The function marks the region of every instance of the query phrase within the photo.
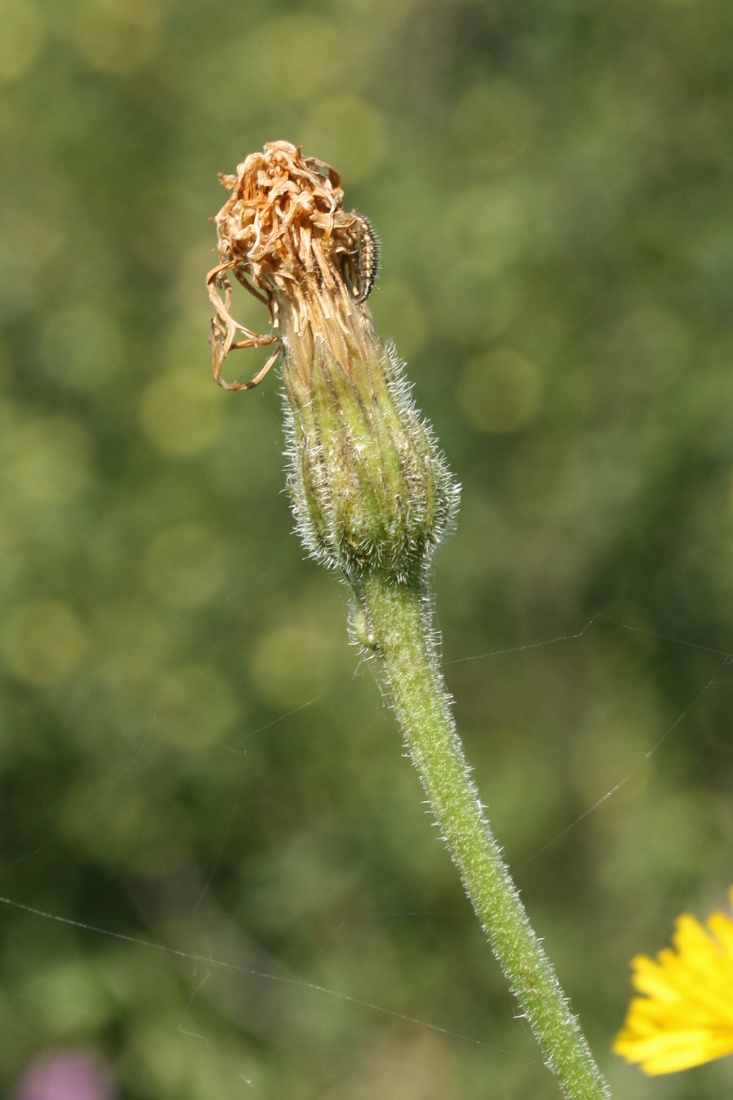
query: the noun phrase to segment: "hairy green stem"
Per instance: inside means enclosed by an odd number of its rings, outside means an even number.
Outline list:
[[[480,803],[456,728],[436,657],[434,640],[429,627],[427,601],[419,583],[399,583],[382,573],[372,571],[361,576],[357,589],[358,618],[368,630],[368,644],[379,656],[389,697],[433,812],[471,902],[491,944],[496,957],[562,1091],[569,1100],[600,1100],[611,1096],[559,984],[555,972],[531,926]]]

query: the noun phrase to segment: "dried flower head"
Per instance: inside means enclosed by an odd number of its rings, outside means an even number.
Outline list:
[[[362,215],[342,209],[343,193],[338,172],[320,160],[303,156],[300,149],[285,141],[269,142],[261,153],[250,154],[238,167],[236,175],[220,175],[221,183],[233,193],[216,216],[220,262],[207,276],[208,290],[216,311],[213,323],[213,374],[218,383],[229,389],[248,389],[260,382],[283,349],[274,334],[257,335],[231,317],[231,287],[228,272],[268,307],[273,328],[280,327],[281,304],[286,303],[290,310],[289,325],[301,339],[312,337],[313,324],[333,322],[340,302],[343,309],[362,304],[373,287],[378,261],[378,242],[371,224]],[[274,343],[279,345],[262,370],[249,383],[226,383],[221,377],[221,364],[232,349],[263,346]],[[298,356],[299,363],[307,370],[306,357]]]
[[[330,566],[342,569],[355,584],[363,569],[380,569],[401,582],[419,576],[456,509],[458,492],[429,430],[414,408],[400,363],[379,338],[366,303],[377,273],[379,243],[370,222],[359,213],[344,211],[340,179],[334,168],[281,140],[246,158],[235,175],[219,177],[232,194],[216,217],[220,261],[206,279],[216,312],[212,324],[214,378],[227,389],[247,389],[255,386],[282,355],[291,464],[289,484],[298,530],[309,552]],[[273,332],[258,335],[232,318],[230,273],[268,309]],[[276,345],[264,367],[248,383],[223,381],[221,365],[231,350]]]

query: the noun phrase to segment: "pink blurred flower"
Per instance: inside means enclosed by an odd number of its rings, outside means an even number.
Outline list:
[[[68,1050],[47,1053],[38,1057],[25,1070],[17,1086],[14,1100],[115,1100],[117,1091],[112,1072],[108,1065],[91,1052]]]

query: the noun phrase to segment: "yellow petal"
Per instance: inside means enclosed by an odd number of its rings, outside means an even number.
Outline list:
[[[677,919],[672,947],[662,949],[654,960],[643,955],[632,959],[634,987],[642,995],[631,1000],[624,1027],[614,1042],[614,1051],[650,1075],[676,1072],[733,1053],[733,921],[729,915],[718,911],[709,916],[704,926],[689,914],[683,914]]]

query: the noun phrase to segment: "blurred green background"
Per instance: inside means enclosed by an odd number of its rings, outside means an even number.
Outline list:
[[[124,1100],[293,1097],[299,1100],[520,1100],[557,1095],[474,922],[370,670],[346,641],[347,591],[303,556],[293,535],[284,487],[280,399],[273,376],[252,394],[227,394],[211,383],[205,272],[216,262],[213,216],[226,197],[216,179],[269,139],[288,139],[338,168],[350,207],[369,215],[382,239],[383,270],[370,302],[381,334],[393,337],[464,490],[458,528],[437,559],[435,583],[447,676],[477,782],[532,916],[619,1098],[717,1099],[733,1087],[729,1062],[650,1082],[609,1053],[629,996],[629,957],[665,946],[676,912],[724,906],[731,873],[733,759],[728,652],[733,650],[733,216],[733,8],[728,0],[484,0],[275,0],[212,5],[186,0],[0,0],[1,190],[0,294],[0,782],[0,944],[0,1094],[9,1095],[24,1065],[48,1048],[93,1048],[112,1062]]]

